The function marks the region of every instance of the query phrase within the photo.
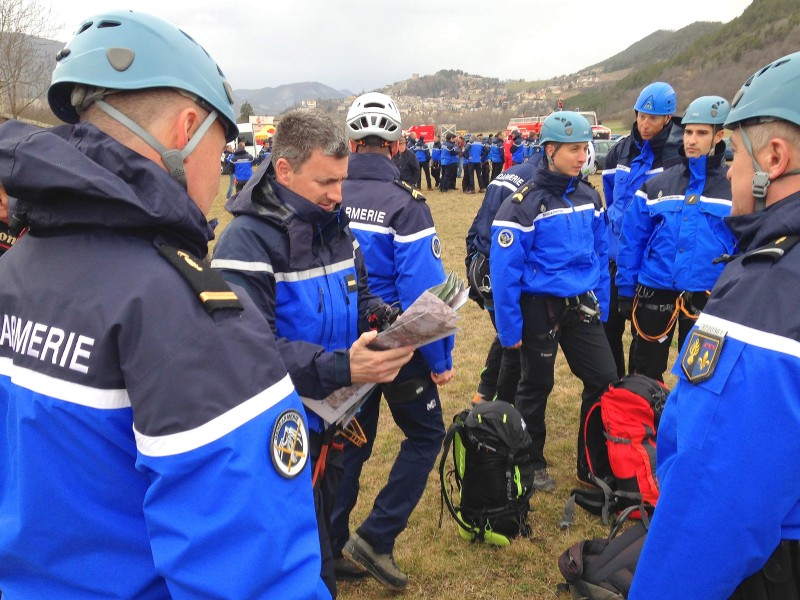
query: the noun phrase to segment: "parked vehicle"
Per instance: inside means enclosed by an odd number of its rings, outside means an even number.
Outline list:
[[[432,142],[434,138],[435,132],[435,125],[430,124],[428,125],[412,125],[407,129],[407,133],[415,133],[418,140],[424,137],[426,142]]]
[[[605,126],[598,120],[596,112],[592,111],[576,111],[588,120],[592,128],[593,140],[606,140],[610,139],[611,129]]]
[[[593,140],[593,144],[595,149],[595,165],[598,170],[603,170],[605,167],[605,163],[606,155],[614,144],[622,138],[617,138],[616,140],[598,139]]]
[[[530,133],[532,133],[538,137],[540,133],[542,124],[546,117],[542,116],[534,116],[530,117],[523,117],[511,118],[506,129],[506,136],[508,136],[512,131],[517,130],[525,137]]]
[[[725,143],[724,158],[727,161],[733,161],[733,153],[730,136],[728,136],[723,138],[723,142]]]

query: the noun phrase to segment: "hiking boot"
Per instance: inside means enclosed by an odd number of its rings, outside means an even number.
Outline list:
[[[357,581],[363,579],[370,574],[362,566],[354,563],[343,557],[338,557],[333,560],[335,579],[338,581]]]
[[[367,570],[376,580],[386,587],[395,591],[404,591],[408,584],[408,576],[402,572],[391,554],[377,554],[372,546],[357,534],[353,534],[344,547],[342,552],[344,557]]]
[[[555,482],[549,473],[548,469],[545,467],[534,471],[533,488],[542,491],[549,492],[555,490]]]

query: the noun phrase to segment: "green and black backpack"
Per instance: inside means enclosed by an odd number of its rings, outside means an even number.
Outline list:
[[[512,405],[501,401],[493,401],[465,410],[455,416],[445,438],[439,468],[442,502],[458,523],[460,537],[470,541],[480,541],[502,546],[509,545],[512,539],[518,536],[528,537],[531,531],[528,523],[529,501],[533,491],[533,469],[530,456],[532,443],[521,415]]]

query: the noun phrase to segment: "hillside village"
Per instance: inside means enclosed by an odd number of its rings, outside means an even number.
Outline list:
[[[424,76],[413,74],[410,79],[394,83],[379,90],[390,95],[398,103],[409,122],[442,122],[459,121],[459,128],[478,129],[504,127],[510,117],[548,114],[556,109],[559,99],[563,100],[565,106],[569,106],[569,97],[597,85],[603,74],[603,68],[599,67],[591,71],[569,75],[543,82],[505,81],[457,71],[440,71],[434,75]],[[304,100],[299,106],[320,108],[328,112],[345,113],[356,96],[352,95],[336,100]]]

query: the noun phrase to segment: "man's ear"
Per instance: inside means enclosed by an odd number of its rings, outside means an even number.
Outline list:
[[[781,138],[771,138],[765,147],[765,151],[763,154],[763,162],[758,162],[763,166],[765,171],[769,174],[771,180],[775,180],[783,174],[791,169],[791,164],[793,156],[793,150],[787,141]]]
[[[175,147],[181,151],[189,142],[198,128],[202,125],[202,120],[196,109],[192,107],[187,107],[179,112],[174,121],[175,125],[174,129],[175,133]]]
[[[281,156],[274,164],[275,178],[278,183],[285,186],[290,186],[294,172],[294,170],[290,162],[285,158]]]

